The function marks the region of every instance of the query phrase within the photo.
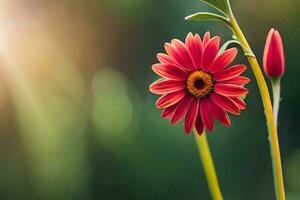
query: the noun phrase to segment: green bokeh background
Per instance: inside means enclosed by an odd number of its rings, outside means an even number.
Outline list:
[[[163,52],[163,43],[175,38],[184,39],[188,32],[204,34],[208,30],[214,35],[221,35],[223,43],[231,38],[230,32],[223,24],[206,22],[192,23],[184,21],[184,17],[195,12],[212,10],[198,0],[15,0],[0,0],[0,141],[0,199],[6,200],[25,199],[62,200],[116,199],[131,200],[167,200],[176,199],[193,200],[197,199],[206,200],[211,199],[193,136],[183,134],[182,122],[172,127],[169,122],[160,118],[160,111],[154,107],[157,96],[149,93],[148,87],[157,77],[151,70],[151,65],[156,62],[156,53]],[[282,80],[282,99],[279,117],[279,135],[287,197],[287,200],[300,200],[300,117],[299,93],[300,69],[299,53],[300,39],[299,14],[300,2],[296,0],[252,0],[245,1],[231,0],[235,15],[259,60],[261,59],[265,38],[269,29],[274,26],[282,33],[286,56],[286,72]],[[227,128],[217,123],[215,131],[208,136],[224,198],[230,200],[268,200],[275,199],[274,194],[271,163],[263,109],[257,87],[250,69],[246,73],[253,81],[247,86],[250,92],[246,99],[247,109],[239,116],[231,116],[232,126]],[[236,63],[247,63],[241,52]]]

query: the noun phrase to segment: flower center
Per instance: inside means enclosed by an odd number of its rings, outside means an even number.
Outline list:
[[[189,75],[187,81],[186,80],[187,86],[187,90],[193,95],[199,98],[202,98],[206,96],[210,93],[213,88],[213,81],[212,76],[208,73],[204,72],[200,70],[196,70]]]

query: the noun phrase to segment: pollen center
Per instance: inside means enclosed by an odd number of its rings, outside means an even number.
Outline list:
[[[198,70],[193,72],[188,76],[187,83],[187,90],[193,95],[199,98],[202,98],[206,96],[210,93],[213,88],[213,81],[212,76],[208,73],[204,72],[200,70]]]

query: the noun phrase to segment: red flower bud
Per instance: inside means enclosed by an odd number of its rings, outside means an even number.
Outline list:
[[[284,73],[285,69],[285,62],[283,45],[281,37],[278,31],[273,28],[269,31],[266,41],[263,58],[263,62],[265,73],[271,78],[277,78],[281,77]]]

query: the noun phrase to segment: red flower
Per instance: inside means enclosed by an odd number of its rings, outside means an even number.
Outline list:
[[[272,28],[269,32],[267,37],[264,51],[263,62],[265,72],[269,77],[274,78],[281,77],[283,74],[285,70],[285,62],[283,45],[281,37],[278,31]]]
[[[200,135],[205,128],[212,132],[214,125],[214,119],[216,119],[226,126],[230,126],[230,119],[227,112],[237,115],[239,115],[241,110],[245,108],[246,104],[240,97],[248,93],[248,90],[242,86],[250,81],[247,77],[240,76],[246,69],[246,65],[237,65],[226,68],[235,59],[237,52],[237,48],[232,48],[225,51],[218,55],[220,39],[218,36],[211,38],[208,31],[201,42],[200,35],[189,33],[186,38],[185,44],[175,38],[171,43],[165,43],[166,54],[159,53],[157,57],[160,62],[152,66],[153,71],[163,78],[150,85],[150,92],[162,95],[156,102],[156,108],[163,109],[162,114],[162,118],[170,118],[173,125],[183,118],[185,119],[184,129],[187,134],[195,127]]]

